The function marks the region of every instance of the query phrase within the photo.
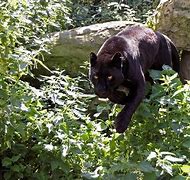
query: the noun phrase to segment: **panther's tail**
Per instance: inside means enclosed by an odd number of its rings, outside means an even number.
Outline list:
[[[180,60],[178,52],[174,44],[170,41],[171,48],[172,60],[172,66],[173,70],[174,70],[180,74]]]
[[[172,61],[173,70],[175,70],[179,75],[180,79],[183,84],[187,83],[186,82],[182,74],[183,74],[181,70],[181,66],[180,63],[181,65],[179,55],[175,46],[172,42],[170,42],[171,46]]]

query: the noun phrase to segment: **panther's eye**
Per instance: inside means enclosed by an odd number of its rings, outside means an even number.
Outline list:
[[[95,74],[94,79],[98,79],[98,76],[96,75]]]
[[[109,79],[107,80],[112,80],[113,76],[111,76],[111,75],[107,77]]]

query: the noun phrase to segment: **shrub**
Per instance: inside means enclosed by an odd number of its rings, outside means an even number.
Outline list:
[[[20,79],[22,75],[29,74],[33,76],[29,69],[39,64],[44,65],[41,61],[43,52],[49,52],[48,38],[46,38],[46,33],[66,27],[70,23],[68,6],[69,1],[64,1],[60,4],[56,1],[23,1],[19,3],[15,1],[1,2],[0,21],[0,62],[1,66],[0,71],[0,143],[0,179],[106,179],[173,179],[184,179],[189,176],[190,170],[189,153],[190,137],[189,110],[190,84],[182,85],[174,72],[170,70],[163,70],[161,74],[156,71],[150,72],[155,81],[159,79],[161,84],[155,82],[150,97],[143,101],[135,114],[128,130],[123,134],[116,133],[112,123],[121,107],[107,102],[100,102],[90,93],[89,84],[85,77],[81,75],[77,78],[72,78],[60,71],[55,71],[52,76],[42,78],[43,84],[40,89],[36,89]],[[48,13],[52,13],[50,19]]]
[[[73,79],[61,72],[56,72],[52,77],[43,77],[44,84],[41,89],[32,88],[26,83],[18,81],[14,86],[7,84],[7,89],[11,88],[12,96],[9,96],[7,106],[1,119],[1,153],[2,165],[1,170],[5,179],[19,178],[38,179],[57,179],[61,178],[66,179],[84,178],[89,179],[95,178],[106,179],[122,179],[150,178],[154,179],[159,178],[166,179],[187,177],[189,172],[189,138],[190,126],[188,118],[189,116],[189,105],[190,85],[182,85],[174,72],[170,70],[164,70],[161,76],[162,84],[156,83],[152,88],[152,95],[142,103],[135,114],[128,130],[123,134],[116,133],[112,124],[120,107],[107,102],[96,102],[92,109],[88,108],[95,96],[84,93],[86,91],[79,84],[87,83],[83,79]],[[153,74],[157,79],[158,72],[153,72]]]
[[[146,22],[146,19],[151,15],[158,4],[158,0],[151,1],[141,0],[133,0],[129,1],[121,0],[111,0],[107,1],[103,0],[88,0],[90,1],[82,0],[74,0],[76,1],[71,1],[73,2],[70,7],[70,18],[72,19],[72,23],[71,27],[82,26],[91,24],[117,20],[123,20],[139,22]]]

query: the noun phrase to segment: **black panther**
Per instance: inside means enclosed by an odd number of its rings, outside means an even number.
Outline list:
[[[114,103],[125,105],[121,112],[118,115],[115,121],[115,127],[117,132],[122,133],[126,130],[131,120],[133,114],[144,97],[145,91],[146,80],[150,79],[148,74],[148,70],[151,69],[162,70],[163,64],[171,66],[175,71],[179,73],[179,58],[178,53],[175,46],[171,40],[166,36],[159,32],[155,32],[149,28],[139,25],[134,25],[126,28],[117,34],[107,39],[103,44],[96,55],[93,51],[90,55],[90,69],[89,73],[90,79],[94,86],[95,94],[101,98],[107,98]],[[126,94],[122,89],[128,89],[128,94]]]

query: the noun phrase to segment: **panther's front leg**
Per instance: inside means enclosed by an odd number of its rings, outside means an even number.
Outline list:
[[[145,92],[145,82],[144,77],[142,80],[138,82],[136,88],[130,91],[132,92],[128,94],[130,95],[128,96],[127,96],[124,108],[121,111],[118,115],[115,122],[115,127],[117,132],[119,133],[123,133],[127,128],[131,120],[133,114],[142,100],[143,100]]]

